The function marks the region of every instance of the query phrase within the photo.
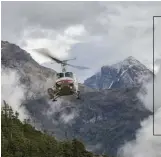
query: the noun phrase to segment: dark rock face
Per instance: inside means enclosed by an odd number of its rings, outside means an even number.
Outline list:
[[[5,69],[7,68],[12,69],[17,71],[21,77],[20,78],[20,82],[26,85],[26,92],[30,91],[31,92],[35,94],[35,95],[40,94],[40,92],[46,93],[46,89],[50,87],[54,84],[55,80],[55,76],[56,72],[55,71],[44,67],[39,65],[30,55],[30,54],[23,50],[18,46],[14,44],[12,44],[6,41],[1,41],[1,56],[2,68]]]
[[[87,149],[97,153],[106,153],[109,155],[116,155],[118,148],[127,141],[133,140],[135,138],[135,134],[136,130],[140,127],[140,121],[152,114],[152,113],[145,109],[142,103],[136,96],[140,89],[139,87],[135,88],[125,88],[96,91],[84,85],[80,85],[82,100],[76,100],[75,97],[65,97],[60,99],[56,102],[52,102],[48,100],[48,98],[44,92],[49,85],[47,82],[47,79],[54,81],[54,71],[43,67],[36,63],[26,52],[22,50],[18,47],[7,42],[2,43],[2,56],[1,60],[3,60],[2,68],[6,67],[13,68],[17,70],[21,76],[22,80],[30,80],[27,82],[20,82],[29,86],[27,91],[33,91],[37,93],[38,97],[30,97],[23,103],[32,117],[36,118],[35,126],[39,123],[41,124],[41,129],[46,129],[49,133],[54,131],[54,136],[61,140],[67,138],[71,139],[75,137],[85,143]],[[102,73],[105,74],[109,72],[111,77],[115,77],[117,69],[112,67],[106,67],[102,69]],[[20,56],[15,54],[18,52],[21,53]],[[127,77],[133,75],[129,72]],[[39,83],[35,86],[35,82]],[[14,58],[8,57],[10,56]],[[41,87],[41,83],[43,86]]]
[[[99,92],[89,92],[82,95],[82,100],[76,100],[73,98],[64,98],[61,102],[51,103],[49,106],[47,99],[32,100],[31,102],[26,105],[28,109],[41,123],[46,130],[50,130],[54,131],[55,135],[58,139],[62,140],[66,138],[72,139],[74,137],[83,141],[88,149],[96,153],[105,153],[111,155],[116,155],[118,148],[126,142],[135,139],[135,134],[137,129],[140,128],[140,121],[147,117],[152,113],[146,110],[142,104],[135,95],[140,90],[137,88],[131,88],[133,89],[110,90],[106,90]],[[55,109],[58,107],[60,109]]]
[[[128,58],[116,64],[109,66],[104,66],[102,67],[100,72],[96,74],[84,81],[84,84],[92,88],[100,89],[117,88],[134,87],[143,85],[143,83],[147,83],[148,81],[152,79],[153,75],[151,71],[149,69],[134,58],[132,57],[128,57]]]
[[[13,67],[18,68],[16,67],[25,64],[27,62],[31,62],[35,64],[36,65],[38,65],[32,58],[28,53],[23,50],[18,46],[14,44],[12,44],[6,41],[1,41],[1,61],[2,65],[6,67],[13,68]]]

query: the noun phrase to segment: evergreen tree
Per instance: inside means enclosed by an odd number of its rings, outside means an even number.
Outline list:
[[[2,156],[5,157],[91,157],[95,156],[90,152],[86,151],[84,145],[79,141],[75,139],[71,141],[65,140],[67,141],[60,142],[56,141],[54,137],[47,134],[47,132],[43,133],[34,129],[29,123],[30,123],[30,119],[25,119],[23,124],[18,118],[19,114],[20,113],[16,112],[14,113],[11,107],[4,101],[4,106],[2,107],[1,114],[1,144]]]

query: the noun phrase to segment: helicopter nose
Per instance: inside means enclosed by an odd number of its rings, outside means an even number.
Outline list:
[[[74,83],[74,81],[72,80],[66,80],[63,82],[70,84]]]

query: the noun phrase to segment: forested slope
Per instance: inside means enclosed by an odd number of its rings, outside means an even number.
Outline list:
[[[44,132],[44,133],[38,131],[27,122],[30,120],[25,119],[23,123],[18,119],[19,113],[17,112],[13,112],[12,108],[5,103],[4,107],[2,107],[1,114],[1,127],[2,125],[1,132],[1,141],[2,157],[90,157],[97,156],[99,155],[94,155],[90,152],[86,151],[86,150],[83,144],[79,141],[75,139],[71,141],[67,140],[61,141],[58,142],[53,136],[50,136]]]

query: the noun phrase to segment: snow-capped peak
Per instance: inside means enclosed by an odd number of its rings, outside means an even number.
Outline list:
[[[125,87],[138,86],[138,84],[142,84],[143,82],[148,80],[152,76],[152,72],[144,65],[133,57],[131,56],[129,56],[129,57],[118,63],[114,64],[110,66],[103,66],[101,69],[101,75],[95,79],[97,77],[91,77],[86,80],[85,80],[84,84],[88,86],[101,89],[108,88],[120,88]],[[94,74],[93,76],[95,76]]]

